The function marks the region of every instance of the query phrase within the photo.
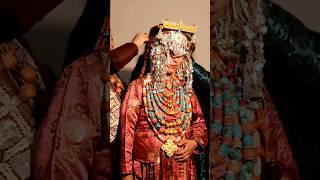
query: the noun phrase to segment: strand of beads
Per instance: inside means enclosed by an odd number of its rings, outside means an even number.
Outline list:
[[[247,102],[242,101],[241,103],[239,115],[240,115],[241,127],[243,134],[243,164],[239,178],[240,180],[255,179],[260,179],[262,162],[261,163],[261,158],[263,155],[264,151],[261,147],[260,138],[260,134],[258,131],[259,123],[254,115],[255,110],[260,110],[257,106],[257,101]]]
[[[213,118],[212,131],[215,139],[221,139],[221,142],[217,150],[213,155],[214,166],[224,162],[225,159],[229,159],[224,179],[229,180],[237,179],[237,178],[245,180],[260,176],[261,164],[261,160],[259,157],[261,154],[261,148],[257,148],[259,145],[259,134],[256,130],[257,124],[249,113],[253,111],[248,109],[248,103],[242,100],[242,87],[241,83],[235,84],[228,78],[224,76],[220,77],[220,73],[216,72],[213,79],[213,86],[214,92],[212,100],[213,108]]]
[[[178,140],[185,135],[185,131],[190,124],[190,121],[192,117],[192,113],[190,97],[192,95],[184,92],[182,87],[180,85],[173,89],[173,94],[170,98],[166,97],[164,90],[160,88],[157,84],[152,82],[152,78],[149,74],[144,81],[143,90],[143,97],[145,112],[148,117],[147,119],[152,126],[154,131],[158,137],[161,141],[165,142],[166,140],[165,136],[170,135],[175,136],[179,135]],[[171,105],[173,105],[174,109],[178,109],[179,113],[179,117],[174,121],[167,121],[164,117],[167,115],[172,115],[172,107],[168,107],[168,101],[171,100]]]
[[[229,158],[230,160],[226,170],[225,179],[235,179],[240,170],[242,157],[241,154],[241,148],[242,144],[241,139],[241,129],[238,118],[238,111],[239,107],[237,99],[233,93],[234,87],[232,83],[228,78],[224,77],[217,77],[217,80],[215,80],[214,85],[215,92],[213,101],[214,109],[214,118],[213,127],[214,133],[218,136],[222,136],[222,141],[215,156],[215,164],[221,163],[225,158]]]

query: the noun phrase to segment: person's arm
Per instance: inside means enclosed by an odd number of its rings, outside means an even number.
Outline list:
[[[194,94],[192,98],[192,109],[193,115],[190,127],[191,129],[191,138],[189,139],[195,140],[201,148],[202,149],[204,149],[208,141],[208,134],[205,120],[204,119],[200,104],[195,94]]]
[[[110,61],[111,66],[110,70],[111,74],[114,73],[116,73],[122,68],[126,65],[138,54],[139,50],[143,46],[145,42],[149,40],[149,37],[147,33],[137,33],[133,39],[130,43],[127,43],[115,49],[111,50],[110,55],[111,63]]]
[[[190,127],[190,131],[187,133],[188,139],[181,140],[178,144],[180,148],[175,154],[175,160],[179,162],[183,162],[189,159],[196,150],[199,149],[203,150],[205,147],[208,141],[208,136],[206,124],[205,120],[204,120],[200,105],[195,94],[194,94],[191,99],[192,107],[192,119]]]
[[[110,68],[110,72],[111,74],[116,73],[133,59],[138,53],[138,48],[135,44],[131,42],[132,43],[127,43],[111,51],[110,52],[110,63],[111,67]]]
[[[120,172],[122,176],[128,176],[132,175],[133,170],[132,169],[133,164],[132,153],[134,137],[134,134],[136,123],[138,119],[139,105],[141,104],[142,98],[141,96],[142,92],[142,87],[140,83],[138,82],[141,80],[137,80],[132,82],[129,86],[128,90],[123,101],[122,100],[120,115],[120,141],[121,146],[120,151]]]

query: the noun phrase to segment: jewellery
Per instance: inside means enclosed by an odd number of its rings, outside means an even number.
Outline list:
[[[160,29],[157,35],[152,39],[152,43],[150,45],[150,51],[149,55],[151,60],[151,74],[154,78],[156,84],[157,82],[160,86],[165,87],[165,84],[164,84],[167,73],[169,61],[170,56],[177,57],[183,56],[184,60],[181,65],[177,70],[176,73],[179,79],[183,79],[185,82],[184,86],[186,91],[191,91],[193,78],[192,77],[192,60],[191,58],[192,50],[190,47],[196,43],[196,42],[192,35],[188,34],[189,40],[187,37],[187,33],[192,33],[184,28],[181,28],[187,25],[185,25],[165,21],[161,24],[159,26]]]
[[[19,89],[20,93],[25,100],[27,100],[30,105],[33,106],[33,99],[37,94],[37,90],[44,90],[45,86],[41,81],[40,73],[36,72],[36,67],[33,61],[31,56],[22,49],[24,49],[17,40],[11,45],[5,45],[7,44],[0,45],[0,59],[3,63],[9,74],[13,79]],[[19,57],[19,59],[16,58]]]
[[[170,157],[178,150],[178,146],[176,145],[172,139],[168,139],[165,144],[162,145],[161,148],[166,154],[169,158]]]
[[[185,93],[177,78],[173,78],[173,86],[172,91],[166,94],[165,91],[158,86],[152,80],[152,78],[149,73],[144,81],[143,88],[143,100],[144,104],[145,112],[148,116],[147,118],[149,122],[152,126],[155,133],[162,142],[171,144],[179,141],[185,135],[185,130],[189,127],[192,116],[191,103],[190,99],[191,93]],[[165,119],[165,116],[175,116],[172,120]],[[174,142],[169,141],[168,141],[170,139]]]
[[[182,21],[180,21],[180,23],[171,22],[169,21],[163,20],[163,23],[159,25],[160,29],[167,28],[165,29],[178,30],[184,32],[193,33],[197,32],[197,28],[199,27],[192,25],[194,26],[189,26],[182,23]]]
[[[233,74],[224,74],[216,70],[214,72],[215,76],[213,79],[213,89],[214,95],[212,103],[213,103],[213,123],[212,125],[213,129],[212,133],[215,135],[216,139],[222,139],[221,143],[214,154],[213,158],[215,166],[226,161],[224,160],[229,158],[229,161],[226,172],[224,176],[225,179],[232,179],[239,176],[251,176],[250,173],[254,172],[254,166],[259,165],[260,159],[264,152],[263,148],[259,147],[259,144],[256,143],[257,139],[255,136],[259,136],[260,134],[257,130],[258,124],[249,112],[255,111],[249,108],[248,102],[244,102],[241,87],[241,83],[233,82],[232,78]],[[249,172],[249,175],[245,174]]]
[[[115,92],[119,95],[121,95],[121,93],[124,89],[124,87],[120,79],[117,74],[113,74],[111,75],[110,76],[110,89]]]

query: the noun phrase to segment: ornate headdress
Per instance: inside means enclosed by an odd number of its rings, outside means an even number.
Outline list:
[[[191,90],[192,86],[192,60],[191,56],[193,51],[193,47],[196,42],[194,34],[197,30],[197,26],[189,26],[181,23],[176,23],[167,21],[163,21],[163,23],[159,25],[159,30],[158,34],[154,37],[152,41],[150,53],[151,65],[151,75],[156,81],[156,83],[163,84],[167,71],[167,66],[170,55],[177,56],[185,56],[185,60],[178,69],[176,73],[179,79],[183,79],[185,82],[184,86],[186,90]]]

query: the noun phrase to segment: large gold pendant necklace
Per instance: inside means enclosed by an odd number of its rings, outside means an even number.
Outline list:
[[[173,79],[171,85],[166,84],[166,89],[161,88],[158,84],[153,82],[151,76],[147,76],[144,81],[143,92],[143,96],[145,111],[148,120],[152,126],[155,133],[160,140],[164,143],[161,148],[165,152],[168,157],[171,157],[178,148],[177,144],[183,137],[184,139],[185,131],[189,126],[192,115],[191,110],[191,103],[190,98],[191,94],[185,92],[183,88],[179,83],[179,79]],[[168,115],[169,116],[173,117],[168,119]]]

